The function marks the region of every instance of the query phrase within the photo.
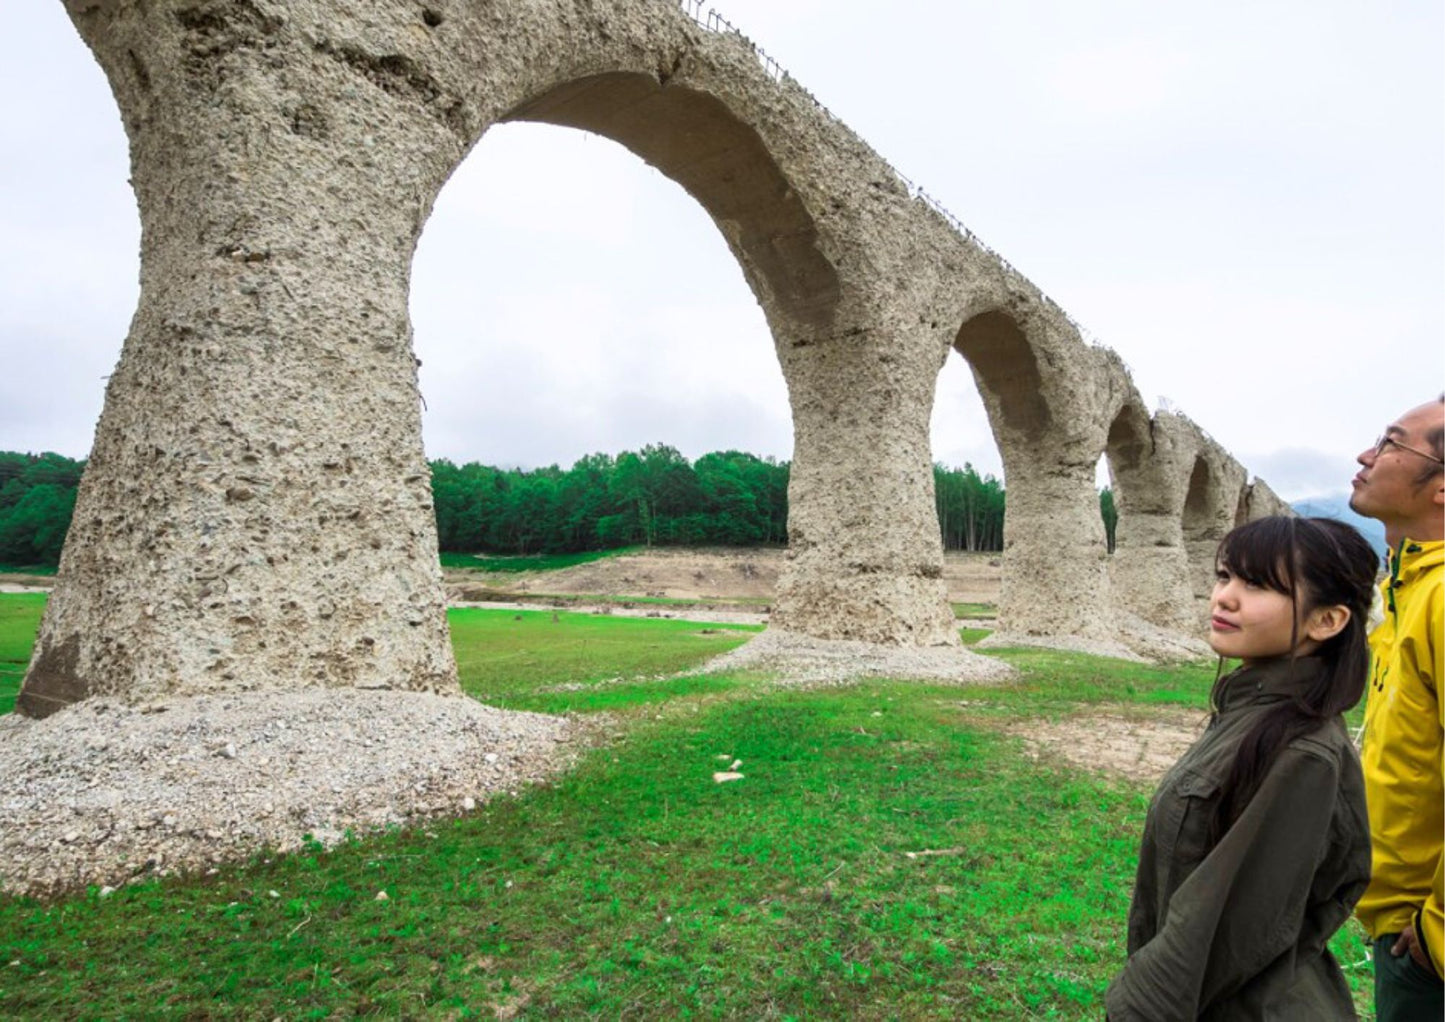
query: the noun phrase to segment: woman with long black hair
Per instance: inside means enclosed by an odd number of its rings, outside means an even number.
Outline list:
[[[1106,992],[1108,1017],[1117,1022],[1267,1019],[1312,1022],[1355,1018],[1350,992],[1326,942],[1347,919],[1370,878],[1370,846],[1361,767],[1341,715],[1361,700],[1370,662],[1365,632],[1379,558],[1357,531],[1329,519],[1274,517],[1253,521],[1230,532],[1219,545],[1209,641],[1221,658],[1242,660],[1242,666],[1218,679],[1210,696],[1214,712],[1205,732],[1164,777],[1148,809],[1128,925],[1128,961]]]

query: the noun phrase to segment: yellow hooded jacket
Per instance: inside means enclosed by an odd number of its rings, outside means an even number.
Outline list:
[[[1362,757],[1372,842],[1372,879],[1355,912],[1373,937],[1398,932],[1413,923],[1439,975],[1445,975],[1445,895],[1441,855],[1445,847],[1445,786],[1441,780],[1445,759],[1445,714],[1439,692],[1445,669],[1445,543],[1405,541],[1388,558],[1389,575],[1382,584],[1385,618],[1370,636],[1374,664],[1367,699]]]

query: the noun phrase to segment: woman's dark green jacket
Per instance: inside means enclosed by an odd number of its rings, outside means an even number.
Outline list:
[[[1370,844],[1360,761],[1341,719],[1334,719],[1280,751],[1242,813],[1211,848],[1208,831],[1218,795],[1243,738],[1264,711],[1281,700],[1322,667],[1317,659],[1303,658],[1295,662],[1275,661],[1239,670],[1222,682],[1218,711],[1205,732],[1165,776],[1148,810],[1128,926],[1128,962],[1106,993],[1108,1016],[1114,1022],[1260,1019],[1317,1022],[1356,1018],[1346,981],[1325,943],[1348,918],[1370,877]]]

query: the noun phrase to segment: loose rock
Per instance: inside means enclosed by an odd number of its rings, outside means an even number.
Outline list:
[[[469,698],[414,692],[313,689],[183,697],[139,707],[102,699],[85,700],[39,721],[13,714],[0,716],[0,776],[10,779],[0,797],[0,890],[47,897],[93,884],[114,887],[146,875],[206,870],[219,863],[244,861],[263,846],[286,852],[301,847],[306,836],[328,846],[347,836],[474,808],[478,801],[545,778],[566,767],[586,748],[590,727],[572,719],[489,708]],[[229,755],[228,751],[264,747],[266,757]]]

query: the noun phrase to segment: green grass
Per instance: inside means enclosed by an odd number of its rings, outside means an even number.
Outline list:
[[[30,655],[46,598],[45,593],[24,593],[20,594],[0,594],[0,714],[12,711]]]
[[[484,555],[480,556],[453,552],[441,552],[440,559],[443,568],[509,573],[556,570],[575,566],[630,552],[638,548],[633,547],[610,550],[561,554],[527,555]]]
[[[487,704],[552,713],[610,709],[731,687],[730,681],[713,677],[652,681],[646,680],[682,671],[741,644],[762,626],[716,626],[671,619],[632,618],[559,612],[453,608],[448,613],[462,688]],[[581,686],[573,691],[551,691],[560,685]]]
[[[996,604],[981,603],[956,602],[951,604],[955,618],[994,618],[997,614]]]
[[[740,641],[692,622],[457,609],[450,616],[464,687],[512,707],[611,711],[622,736],[590,751],[570,774],[460,818],[288,856],[264,856],[211,878],[177,878],[49,903],[0,897],[0,1015],[7,1017],[495,1017],[500,1010],[524,1018],[1100,1018],[1102,989],[1123,962],[1124,921],[1148,789],[1025,755],[1019,743],[990,726],[991,716],[1064,715],[1092,706],[1143,713],[1166,704],[1202,705],[1212,668],[1156,668],[1035,649],[1000,651],[1023,675],[1017,685],[949,687],[887,681],[808,693],[775,690],[746,675],[649,681]],[[1334,942],[1346,967],[1365,957],[1356,930]],[[744,780],[718,785],[710,776],[736,758]],[[1353,986],[1367,985],[1359,967],[1346,971]]]

